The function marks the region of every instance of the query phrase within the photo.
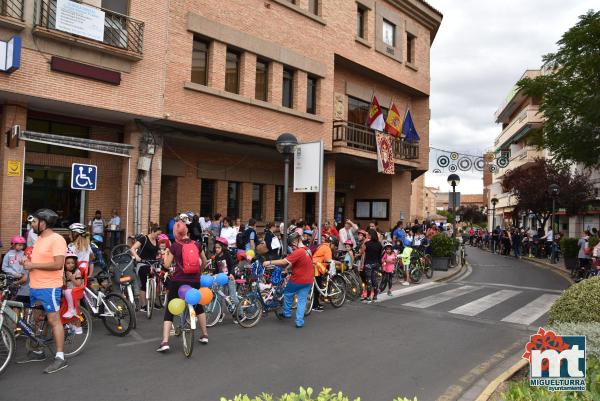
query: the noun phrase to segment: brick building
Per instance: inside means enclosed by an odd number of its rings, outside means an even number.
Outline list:
[[[21,126],[21,140],[0,148],[0,189],[1,193],[0,238],[5,241],[20,228],[24,214],[44,205],[60,211],[63,226],[82,218],[87,221],[98,208],[106,215],[114,208],[119,210],[127,234],[146,230],[150,221],[164,223],[177,212],[187,210],[209,214],[216,212],[245,219],[277,220],[282,218],[283,161],[275,149],[275,139],[283,132],[292,132],[300,142],[325,141],[324,212],[327,219],[353,218],[361,223],[376,217],[384,227],[410,211],[411,182],[428,170],[430,48],[443,16],[422,0],[233,0],[226,2],[195,0],[176,2],[125,0],[85,0],[77,6],[66,0],[7,0],[10,6],[0,9],[0,41],[16,35],[22,38],[21,67],[14,72],[0,75],[0,98],[2,102],[2,135],[16,125]],[[377,174],[374,133],[363,125],[373,93],[385,109],[393,99],[401,111],[410,109],[421,139],[417,146],[398,139],[394,144],[396,175]],[[70,165],[75,162],[98,165],[98,190],[83,195],[70,189]],[[65,26],[58,14],[76,13],[80,6],[90,16],[102,8],[103,37]],[[315,194],[290,193],[290,218],[316,219],[317,202]],[[361,216],[355,216],[357,201],[370,206]],[[21,174],[9,174],[8,165],[21,162]]]

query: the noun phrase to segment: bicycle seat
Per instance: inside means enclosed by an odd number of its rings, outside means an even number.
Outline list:
[[[131,280],[132,282],[132,277],[128,275],[124,275],[119,278],[119,282],[122,284],[125,284],[130,282]]]

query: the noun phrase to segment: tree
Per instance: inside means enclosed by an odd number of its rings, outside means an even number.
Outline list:
[[[486,216],[481,210],[479,206],[473,205],[465,205],[467,206],[462,206],[457,210],[457,214],[460,216],[460,220],[466,223],[478,225],[484,223],[486,220]]]
[[[548,54],[543,57],[544,68],[552,72],[533,78],[524,78],[517,83],[518,87],[523,89],[527,95],[540,99],[540,110],[546,118],[544,125],[533,137],[537,146],[549,149],[557,160],[581,162],[587,167],[600,166],[600,11],[589,10],[587,14],[580,16],[579,22],[565,33],[557,43],[559,47],[557,52]]]
[[[594,199],[593,185],[589,180],[589,173],[578,171],[572,174],[568,165],[550,161],[546,159],[538,158],[531,163],[523,165],[505,174],[502,180],[503,191],[508,192],[517,198],[514,215],[521,211],[535,215],[540,224],[544,226],[551,215],[552,207],[552,198],[547,190],[552,183],[560,186],[560,192],[556,199],[556,208],[564,208],[571,215],[575,215],[585,207],[585,203]]]

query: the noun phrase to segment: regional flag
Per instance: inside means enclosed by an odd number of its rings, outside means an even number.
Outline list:
[[[367,124],[371,129],[378,131],[384,131],[385,126],[385,122],[383,117],[383,113],[381,108],[376,97],[377,96],[373,96],[369,109],[369,114]]]
[[[415,127],[409,110],[407,112],[402,128],[402,132],[405,137],[405,140],[409,142],[416,142],[420,140],[420,138],[417,132]]]
[[[399,136],[402,128],[401,125],[401,118],[398,111],[396,106],[392,101],[387,117],[385,127],[385,131],[392,136],[397,137]]]

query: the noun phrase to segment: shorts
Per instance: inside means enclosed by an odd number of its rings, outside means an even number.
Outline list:
[[[30,304],[33,306],[39,301],[43,308],[46,313],[51,313],[60,311],[61,295],[61,288],[48,288],[38,289],[30,288]]]

